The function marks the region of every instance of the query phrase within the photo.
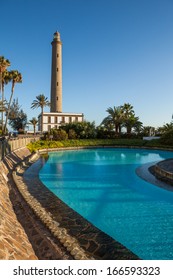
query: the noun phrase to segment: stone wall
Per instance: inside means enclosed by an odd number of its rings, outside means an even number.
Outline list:
[[[15,184],[13,176],[14,170],[19,170],[30,162],[32,155],[25,146],[6,155],[3,161],[0,161],[0,260],[34,260],[38,259],[43,260],[62,260],[73,259],[73,258],[60,242],[52,235],[50,231],[35,214],[18,189],[17,185]]]
[[[0,138],[0,160],[3,160],[6,156],[7,155],[14,151],[23,147],[26,147],[27,144],[31,142],[36,141],[40,139],[40,137],[38,136],[32,137],[34,136],[29,137],[24,136],[22,137],[14,138],[12,139]]]
[[[161,180],[169,184],[173,185],[173,159],[168,159],[161,161],[157,163],[154,167],[154,172],[156,177]]]
[[[0,163],[0,260],[21,260],[23,259],[28,260],[33,260],[38,259],[34,251],[22,226],[18,221],[14,211],[12,203],[10,197],[10,191],[11,185],[10,187],[9,171],[12,170],[14,165],[25,157],[30,155],[29,151],[26,148],[18,150],[18,153],[13,153],[7,157],[5,161]]]

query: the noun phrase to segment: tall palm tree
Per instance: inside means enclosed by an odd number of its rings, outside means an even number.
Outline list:
[[[0,91],[1,93],[2,85],[2,74],[7,68],[8,67],[10,66],[10,61],[9,60],[4,58],[4,56],[0,56]]]
[[[135,111],[134,113],[133,106],[129,103],[123,103],[125,104],[121,106],[121,107],[123,114],[123,125],[127,130],[127,134],[130,135],[133,127],[134,127],[137,121],[139,121],[139,118],[135,116]]]
[[[7,111],[7,102],[8,101],[4,100],[4,88],[7,83],[8,85],[8,81],[9,83],[11,79],[10,77],[10,73],[6,70],[2,73],[2,78],[1,76],[2,80],[1,79],[2,86],[1,84],[2,88],[2,103],[0,104],[5,104],[6,106],[5,105],[5,110],[1,109],[2,119],[2,134],[4,131],[4,111],[8,112]]]
[[[107,125],[113,124],[115,129],[115,134],[118,135],[118,133],[121,133],[121,127],[123,120],[123,112],[121,106],[116,107],[115,106],[112,108],[110,107],[105,111],[109,113],[109,114],[102,122],[102,124]]]
[[[7,67],[11,66],[10,65],[10,61],[9,60],[4,58],[4,56],[0,56],[0,93],[2,90],[2,100],[1,104],[3,107],[4,101],[4,77],[7,75],[3,74],[8,71],[6,71]],[[2,119],[2,134],[3,132],[3,122],[4,122],[3,118],[4,114],[3,116],[4,111],[2,107],[1,109]]]
[[[172,130],[173,130],[173,122],[169,122],[171,123],[166,123],[163,127],[163,131],[164,133],[169,131]]]
[[[6,100],[4,100],[3,104],[1,99],[0,101],[0,113],[3,109],[3,111],[7,111],[7,104],[8,104]]]
[[[31,105],[31,108],[34,109],[41,107],[41,132],[43,132],[43,113],[44,107],[49,106],[50,106],[50,101],[49,103],[47,96],[46,98],[44,94],[39,94],[41,95],[36,96],[36,100],[33,101]]]
[[[133,106],[129,103],[123,103],[125,104],[121,106],[124,116],[125,119],[127,119],[131,116],[134,115],[135,111],[134,113]]]
[[[12,99],[14,92],[14,90],[16,83],[22,83],[22,74],[16,70],[13,70],[9,72],[9,80],[12,82],[11,93],[8,105],[8,108],[6,118],[4,129],[4,133],[6,133],[6,131],[7,123],[10,111],[10,107],[11,105]]]
[[[38,121],[34,116],[29,122],[33,125],[34,131],[34,136],[36,131],[36,126],[38,122]]]
[[[130,136],[132,131],[132,127],[133,128],[139,131],[140,128],[141,130],[142,126],[142,122],[139,121],[139,117],[137,117],[133,114],[131,114],[124,122],[124,126],[127,130],[127,134]]]
[[[144,136],[154,136],[155,134],[155,127],[149,126],[144,126],[142,131]],[[163,134],[163,131],[162,132]]]

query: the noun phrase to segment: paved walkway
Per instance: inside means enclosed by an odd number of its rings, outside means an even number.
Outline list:
[[[15,187],[9,175],[9,169],[11,170],[17,163],[23,159],[22,154],[22,148],[18,154],[12,153],[11,157],[7,157],[5,163],[0,160],[0,260],[34,260],[38,259],[27,235],[24,229],[17,218],[15,212],[17,206],[18,204],[18,211],[20,208],[20,214],[24,219],[26,216],[24,211],[28,209],[24,209],[20,199],[15,192]],[[27,155],[27,151],[25,149],[24,154]]]

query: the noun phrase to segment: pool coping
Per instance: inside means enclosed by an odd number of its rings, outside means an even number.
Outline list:
[[[69,252],[75,259],[85,260],[89,259],[106,260],[137,260],[140,258],[123,245],[112,238],[108,235],[97,228],[63,202],[50,191],[48,189],[39,179],[39,175],[38,174],[40,169],[44,163],[44,158],[41,158],[41,154],[45,154],[45,151],[39,151],[39,153],[34,154],[31,159],[21,165],[19,165],[13,173],[13,178],[20,192],[37,216],[46,226],[51,232]],[[61,151],[65,149],[59,148],[55,151]],[[74,150],[74,148],[67,148],[64,150]],[[51,153],[51,150],[47,151]]]
[[[158,187],[165,189],[165,190],[173,192],[173,173],[166,170],[165,165],[173,162],[173,160],[172,158],[161,161],[158,161],[150,163],[144,164],[136,169],[136,171],[135,171],[138,176],[144,180]]]

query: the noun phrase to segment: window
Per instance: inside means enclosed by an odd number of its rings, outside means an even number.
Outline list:
[[[48,123],[51,123],[51,117],[49,115],[48,119]]]
[[[72,117],[70,115],[69,120],[70,124],[72,121]]]
[[[57,67],[57,73],[59,69]]]
[[[58,102],[58,98],[57,96],[57,100]]]
[[[75,120],[77,123],[78,121],[78,117],[76,115]]]
[[[57,54],[57,59],[59,56],[59,54]]]
[[[55,118],[54,122],[57,123],[58,121],[57,116],[55,116]]]
[[[59,83],[57,81],[57,87]]]

